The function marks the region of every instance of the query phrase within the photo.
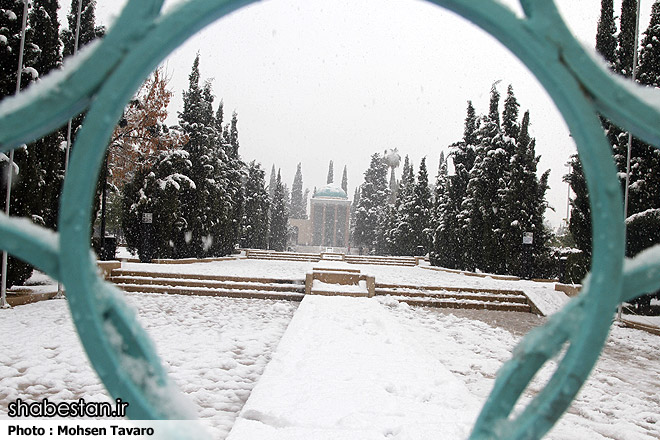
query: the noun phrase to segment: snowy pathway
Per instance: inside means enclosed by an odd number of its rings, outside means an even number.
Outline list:
[[[389,437],[423,439],[466,439],[481,404],[454,375],[404,331],[387,309],[374,299],[337,297],[307,296],[300,305],[268,366],[246,403],[229,436],[229,440],[276,439],[383,439]]]

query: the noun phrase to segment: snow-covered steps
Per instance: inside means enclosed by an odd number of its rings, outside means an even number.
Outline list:
[[[354,255],[330,252],[318,253],[277,252],[268,250],[246,249],[245,254],[248,259],[278,260],[293,261],[302,261],[317,262],[321,260],[332,260],[343,261],[353,264],[384,265],[409,266],[416,266],[419,258],[404,256],[384,256]]]
[[[398,301],[417,306],[452,308],[498,310],[505,311],[532,312],[532,308],[526,295],[522,291],[514,290],[507,290],[464,288],[435,286],[419,286],[376,283],[375,294],[379,296],[389,296]]]
[[[184,273],[134,270],[116,269],[111,272],[112,277],[125,276],[134,277],[157,278],[171,278],[191,280],[205,280],[218,281],[241,282],[252,282],[264,284],[299,285],[304,285],[304,279],[280,278],[269,277],[263,278],[240,276]]]
[[[302,280],[285,279],[255,278],[207,275],[148,272],[120,270],[114,270],[109,280],[117,285],[124,291],[131,292],[163,293],[188,295],[272,299],[301,301],[305,291],[305,286]]]
[[[479,402],[455,376],[402,328],[387,309],[373,298],[326,297],[310,295],[302,301],[264,372],[243,408],[227,440],[272,440],[297,439],[332,440],[367,440],[393,437],[411,439],[466,439],[480,407]]]
[[[279,252],[267,250],[251,249],[247,249],[245,252],[246,258],[251,259],[274,260],[295,261],[318,262],[321,258],[321,254],[307,253],[285,252]]]
[[[416,258],[403,256],[397,257],[376,256],[354,255],[345,255],[344,261],[354,264],[381,265],[411,266],[416,266],[417,262]]]

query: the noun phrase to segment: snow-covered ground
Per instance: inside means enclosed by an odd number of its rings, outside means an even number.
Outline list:
[[[215,438],[225,438],[273,354],[284,358],[300,349],[295,344],[313,340],[284,336],[281,353],[276,348],[299,304],[276,301],[150,294],[127,294],[129,302],[136,307],[141,321],[156,343],[158,350],[177,384],[198,408],[199,415],[213,427]],[[414,378],[414,371],[402,367],[403,376],[388,375],[388,396],[409,398],[418,403],[441,412],[443,401],[432,393],[424,396],[416,391],[430,379],[452,374],[444,381],[466,389],[479,405],[488,395],[497,371],[521,337],[530,329],[545,322],[546,318],[526,313],[414,308],[385,297],[374,299],[341,298],[342,307],[356,306],[362,312],[334,323],[341,332],[337,334],[322,332],[332,327],[318,320],[319,344],[331,358],[323,362],[322,351],[314,352],[312,343],[307,344],[310,356],[315,353],[318,371],[333,374],[333,365],[348,365],[352,355],[346,350],[344,359],[328,343],[334,340],[358,345],[351,350],[359,352],[359,344],[373,344],[363,348],[365,353],[378,353],[387,339],[378,333],[398,329],[391,342],[415,341],[396,351],[382,366],[393,364],[403,354],[409,366],[437,364],[437,371]],[[576,400],[547,438],[554,439],[588,439],[647,440],[660,438],[660,337],[636,330],[614,327],[600,361]],[[7,403],[19,397],[26,399],[72,400],[82,397],[95,401],[106,400],[103,388],[88,363],[76,335],[64,300],[52,300],[0,311],[0,417],[6,417]],[[551,295],[553,284],[522,281],[501,281],[411,267],[351,266],[376,276],[377,282],[412,284],[531,290],[554,299],[547,301],[550,307],[557,297]],[[185,265],[158,265],[124,264],[124,268],[166,272],[187,272],[299,279],[314,267],[344,264],[333,262],[310,263],[277,261],[243,260]],[[384,421],[375,414],[366,419],[366,427],[384,438],[427,438],[408,431],[394,429],[402,424],[374,431]],[[532,384],[531,393],[538,391],[553,370],[552,364],[544,368]],[[367,396],[356,393],[355,398],[377,401],[375,382],[363,384]],[[300,387],[322,377],[303,377],[291,386]],[[473,421],[462,418],[461,433],[466,432]],[[295,403],[282,400],[282,408],[296,408]],[[245,408],[260,407],[256,399]],[[303,364],[291,364],[303,371]],[[374,412],[383,411],[375,404]],[[260,414],[252,412],[253,420]]]
[[[128,301],[137,309],[140,320],[156,343],[159,353],[175,382],[197,407],[199,416],[208,421],[216,438],[224,438],[270,358],[298,304],[293,302],[151,294],[128,294]],[[51,300],[0,311],[0,388],[0,417],[6,417],[8,403],[16,399],[33,400],[47,398],[51,401],[84,399],[88,401],[109,401],[102,385],[89,364],[75,332],[65,300]]]
[[[641,331],[614,326],[602,355],[586,383],[569,409],[546,438],[558,440],[581,439],[597,440],[606,439],[627,440],[660,439],[660,337]],[[483,402],[492,388],[495,376],[502,363],[510,358],[512,350],[527,331],[545,322],[545,318],[529,314],[510,312],[416,308],[394,302],[381,300],[412,337],[466,384],[471,393]],[[542,388],[556,367],[555,362],[550,362],[536,376],[521,402],[526,403],[532,395]]]

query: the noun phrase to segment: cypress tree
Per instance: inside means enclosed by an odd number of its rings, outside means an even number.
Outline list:
[[[622,0],[621,12],[620,31],[618,37],[617,64],[617,72],[628,78],[632,77],[635,45],[635,37],[637,17],[637,0]]]
[[[464,130],[464,137],[463,141],[469,145],[476,145],[478,141],[477,138],[478,122],[475,110],[471,101],[468,101],[467,113],[465,121]]]
[[[387,183],[387,166],[380,154],[374,153],[371,157],[369,168],[365,172],[365,178],[359,192],[359,199],[356,203],[353,239],[356,246],[367,248],[371,251],[385,247],[384,242],[384,236],[376,234],[382,227],[386,218],[389,194],[389,189]]]
[[[433,234],[432,249],[430,253],[431,264],[456,269],[461,268],[461,260],[460,239],[462,235],[459,228],[458,215],[461,203],[455,200],[456,195],[452,180],[456,177],[448,175],[447,161],[442,154],[436,181],[432,220],[433,220]]]
[[[500,95],[494,86],[492,86],[489,113],[478,133],[479,143],[474,164],[470,171],[466,197],[461,214],[467,234],[467,264],[472,267],[494,273],[503,271],[503,262],[499,254],[502,238],[498,213],[502,206],[502,202],[500,198],[503,181],[502,176],[506,176],[509,156],[504,148],[500,125],[498,108]]]
[[[328,173],[327,178],[327,184],[330,184],[334,182],[334,177],[333,162],[332,159],[329,163]]]
[[[0,6],[0,100],[7,96],[11,96],[15,94],[16,90],[17,71],[19,56],[23,17],[24,5],[23,1],[17,0],[1,0]],[[32,78],[23,69],[22,82],[21,87],[25,88],[29,83]],[[29,57],[24,57],[24,64],[28,61]],[[26,43],[26,52],[30,49]]]
[[[628,245],[627,252],[629,256],[633,256],[645,248],[657,243],[657,234],[646,234],[642,231],[660,227],[660,182],[660,150],[637,139],[633,139],[631,159],[631,168],[629,194],[628,215],[633,218],[628,220]],[[649,26],[644,33],[641,46],[638,81],[643,85],[658,88],[660,83],[660,1],[653,4]]]
[[[275,165],[273,163],[271,170],[269,179],[269,183],[268,187],[269,195],[271,202],[274,200],[274,193],[276,185]],[[314,194],[316,193],[316,189],[315,188]]]
[[[508,85],[507,95],[502,116],[502,122],[504,134],[509,138],[517,138],[519,133],[519,127],[517,122],[519,110],[519,104],[514,94],[512,85]],[[508,152],[513,153],[513,150]]]
[[[347,195],[348,193],[348,184],[347,171],[347,167],[345,166],[343,170],[341,186],[341,187]]]
[[[39,214],[48,228],[56,229],[59,206],[59,197],[63,180],[64,151],[60,147],[64,139],[61,132],[55,131],[27,148],[34,153],[31,158],[39,162],[36,167],[39,171],[38,184],[38,192],[33,192],[29,189],[24,193],[40,200]],[[62,46],[59,35],[59,23],[57,17],[57,11],[59,7],[57,0],[35,0],[29,18],[30,26],[26,37],[35,50],[30,63],[41,77],[61,67],[62,59],[60,52]]]
[[[291,195],[291,204],[290,217],[296,219],[301,219],[305,218],[305,210],[306,200],[303,199],[303,184],[301,168],[301,163],[298,163],[296,172],[292,186]]]
[[[608,63],[611,69],[616,65],[616,52],[617,46],[616,31],[617,33],[614,16],[613,0],[601,0],[601,11],[597,29],[596,44],[596,50]]]
[[[192,256],[223,255],[232,251],[239,238],[242,213],[237,207],[241,199],[241,171],[239,157],[230,158],[229,154],[237,153],[235,147],[229,144],[221,145],[212,105],[214,99],[209,81],[200,87],[199,54],[196,55],[189,79],[189,87],[184,93],[183,109],[179,114],[180,125],[189,140],[182,148],[189,153],[192,164],[191,176],[197,190],[190,194],[191,200],[185,204],[186,212],[184,213],[191,236],[188,248]]]
[[[7,155],[0,153],[0,190],[3,212],[6,192],[8,174],[12,171],[12,191],[10,205],[10,215],[30,218],[36,223],[43,225],[43,201],[39,194],[46,183],[43,178],[40,160],[34,145],[28,148],[19,148],[14,150],[14,167],[9,171],[9,152]],[[17,74],[24,15],[24,3],[20,1],[5,0],[0,3],[0,100],[16,93]],[[33,67],[40,50],[36,43],[32,41],[27,31],[21,69],[21,90],[25,88],[38,77],[38,71]],[[31,276],[33,268],[22,261],[9,256],[7,270],[7,285],[22,284]],[[34,13],[28,10],[28,17],[34,17]]]
[[[229,154],[230,159],[234,159],[238,157],[239,144],[238,127],[237,128],[238,122],[238,115],[235,110],[232,115],[232,118],[230,127],[230,131],[229,144],[231,147]]]
[[[413,243],[413,255],[424,255],[429,251],[431,236],[430,221],[432,209],[432,199],[428,181],[428,172],[426,166],[426,158],[422,158],[420,165],[416,183],[414,185],[412,198],[413,202],[410,208],[409,216],[412,228],[414,240]]]
[[[515,144],[515,149],[510,161],[510,167],[507,186],[503,192],[503,196],[505,209],[502,216],[503,246],[503,252],[506,263],[506,273],[522,276],[527,276],[539,273],[541,264],[548,251],[546,245],[549,234],[543,223],[544,213],[547,206],[545,199],[549,171],[545,172],[539,180],[536,173],[540,156],[535,155],[535,140],[530,138],[528,133],[529,119],[529,112],[525,112],[521,126],[521,135]],[[523,233],[533,233],[533,241],[531,247],[522,244]]]
[[[95,14],[96,0],[82,0],[78,46],[79,50],[97,38],[103,37],[106,29],[102,26],[96,26],[95,21]],[[61,37],[63,44],[63,55],[65,58],[71,56],[74,51],[77,22],[78,0],[72,0],[70,9],[67,15],[68,29],[63,29],[61,33]]]
[[[247,168],[247,177],[245,185],[245,207],[243,215],[241,242],[241,247],[248,248],[267,249],[269,242],[269,220],[270,200],[265,185],[265,173],[257,162],[251,161]]]
[[[288,235],[288,221],[287,196],[286,191],[281,179],[280,171],[278,169],[274,193],[274,198],[272,206],[270,229],[269,248],[273,250],[280,251],[286,250]]]
[[[569,230],[575,241],[576,245],[584,254],[587,258],[588,263],[591,260],[592,246],[591,216],[587,186],[581,163],[577,154],[573,154],[569,162],[571,168],[569,173],[564,176],[564,181],[569,184],[575,196],[570,201],[571,212],[570,210]]]
[[[454,248],[453,254],[444,265],[466,268],[475,267],[469,258],[472,254],[469,242],[469,219],[467,215],[468,210],[463,205],[467,197],[467,190],[471,172],[476,158],[477,144],[479,143],[478,134],[481,128],[481,123],[470,100],[468,102],[464,128],[464,136],[462,141],[450,145],[450,154],[454,167],[454,175],[450,176],[447,191],[447,203],[454,216],[446,220],[443,233],[452,237]],[[436,252],[440,251],[436,247]]]
[[[388,233],[389,252],[395,255],[414,255],[416,247],[416,238],[412,217],[415,202],[416,203],[414,191],[415,185],[415,179],[413,167],[407,155],[406,155],[402,172],[402,176],[394,204],[393,217],[390,222],[391,228]]]
[[[241,227],[241,223],[243,218],[244,194],[243,186],[241,182],[245,179],[245,163],[240,159],[239,150],[240,146],[239,142],[238,119],[238,114],[234,110],[230,126],[230,133],[229,144],[224,145],[225,152],[229,159],[226,164],[222,169],[226,170],[220,177],[225,179],[216,181],[219,184],[224,180],[226,188],[228,208],[229,208],[228,218],[229,226],[224,233],[223,237],[224,245],[221,252],[224,255],[231,253],[238,242],[240,237]]]
[[[79,32],[78,39],[78,48],[79,50],[93,41],[98,38],[102,38],[105,34],[105,27],[95,25],[95,14],[96,0],[82,0]],[[78,7],[78,0],[71,0],[71,6],[67,16],[68,28],[63,29],[60,33],[60,37],[63,45],[63,56],[65,59],[73,55],[75,47],[75,38],[78,19],[77,15]],[[71,125],[71,138],[73,144],[77,132],[83,122],[84,114],[73,118]],[[62,136],[66,138],[67,134],[67,126],[62,128]],[[101,190],[99,186],[97,193]]]
[[[309,188],[305,188],[305,190],[303,196],[302,209],[303,217],[301,217],[305,219],[308,217],[307,212],[307,202],[309,198],[309,192],[310,194]]]

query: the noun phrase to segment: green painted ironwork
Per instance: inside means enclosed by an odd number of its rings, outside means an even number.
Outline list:
[[[624,226],[621,193],[609,147],[598,119],[599,113],[652,145],[660,145],[660,107],[653,104],[660,101],[652,92],[613,77],[571,34],[551,0],[521,0],[524,13],[521,17],[495,0],[427,0],[460,15],[484,29],[506,46],[531,70],[552,97],[566,121],[577,144],[589,188],[593,227],[593,263],[581,294],[548,320],[547,324],[530,332],[515,350],[512,359],[504,364],[471,434],[472,439],[522,439],[542,437],[563,414],[590,373],[605,342],[617,303],[660,289],[660,248],[653,248],[628,261],[624,257]],[[193,419],[169,380],[149,338],[117,289],[99,278],[90,248],[90,220],[95,184],[110,136],[126,104],[147,76],[169,54],[193,34],[219,18],[256,0],[189,0],[162,14],[162,0],[130,0],[104,39],[86,51],[60,73],[39,83],[17,98],[7,99],[0,104],[0,153],[42,137],[85,109],[88,113],[77,138],[61,200],[59,233],[50,232],[27,221],[0,214],[0,247],[64,283],[72,316],[90,360],[111,395],[129,402],[128,417],[135,419]],[[562,353],[557,370],[542,391],[516,417],[511,416],[512,409],[535,374],[548,360]]]

